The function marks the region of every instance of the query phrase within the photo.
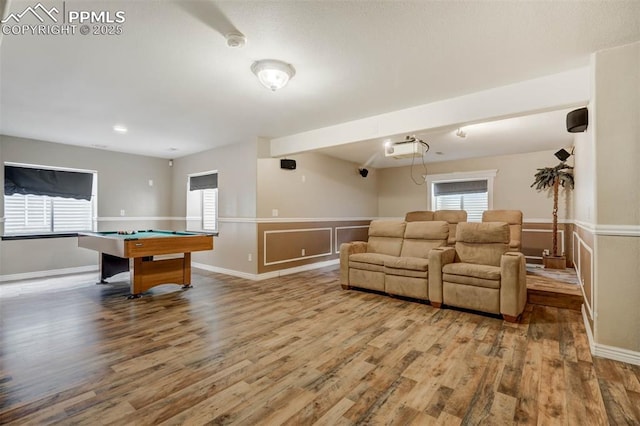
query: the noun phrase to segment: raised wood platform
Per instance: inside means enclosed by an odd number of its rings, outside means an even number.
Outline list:
[[[575,277],[573,270],[567,269],[563,271],[555,271],[547,274],[542,270],[529,270],[527,276],[527,299],[528,303],[534,304],[580,311],[583,301],[583,297],[580,289],[577,283],[571,283],[573,277]]]

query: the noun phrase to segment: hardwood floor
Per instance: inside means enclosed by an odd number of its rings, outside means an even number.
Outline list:
[[[78,276],[57,279],[75,283],[68,290],[37,292],[5,291],[0,300],[0,424],[287,424],[291,425],[408,424],[534,424],[555,425],[640,424],[640,367],[591,357],[580,312],[529,304],[520,324],[511,324],[493,317],[447,309],[361,291],[341,290],[334,267],[259,282],[194,271],[193,289],[181,291],[178,286],[160,286],[141,299],[127,300],[128,284],[94,285],[95,276],[83,275],[86,285],[77,285]]]

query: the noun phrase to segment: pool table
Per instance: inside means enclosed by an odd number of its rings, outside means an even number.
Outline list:
[[[100,259],[100,283],[106,283],[106,279],[122,272],[130,271],[130,298],[140,297],[143,292],[157,285],[172,283],[182,285],[184,289],[191,287],[191,252],[213,250],[213,235],[204,233],[185,232],[156,230],[145,230],[124,234],[113,232],[87,232],[78,234],[78,246],[97,251],[101,254]],[[183,254],[177,258],[153,259],[156,255]]]

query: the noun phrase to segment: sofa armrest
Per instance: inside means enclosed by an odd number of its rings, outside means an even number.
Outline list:
[[[343,287],[348,288],[349,286],[349,255],[357,253],[365,253],[367,249],[367,242],[356,241],[355,242],[345,243],[341,244],[340,249],[340,282]]]
[[[527,298],[526,277],[526,267],[525,258],[523,254],[519,252],[508,252],[502,255],[501,260],[500,310],[502,315],[516,318],[523,312],[525,307]]]
[[[444,265],[454,262],[455,258],[455,249],[452,247],[439,247],[431,250],[429,254],[428,283],[428,292],[430,301],[434,306],[439,307],[443,301],[443,290],[442,269]]]

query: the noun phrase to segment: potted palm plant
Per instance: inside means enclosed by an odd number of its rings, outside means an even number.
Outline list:
[[[553,219],[552,224],[553,240],[552,253],[548,256],[543,256],[543,263],[545,268],[554,269],[562,269],[566,268],[566,258],[563,253],[558,254],[558,206],[559,190],[560,186],[569,189],[574,189],[574,184],[573,167],[563,162],[554,167],[539,168],[534,177],[534,181],[531,187],[535,186],[537,191],[552,189],[553,193]]]

